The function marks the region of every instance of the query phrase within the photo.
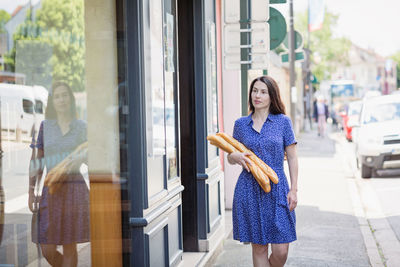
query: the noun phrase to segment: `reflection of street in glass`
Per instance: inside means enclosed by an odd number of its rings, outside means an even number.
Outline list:
[[[39,126],[39,122],[44,119],[44,110],[47,104],[47,90],[41,86],[31,86],[10,84],[0,83],[1,118],[2,139],[12,141],[30,141],[30,139]]]
[[[89,191],[80,170],[80,166],[87,161],[87,150],[83,147],[86,140],[86,122],[76,119],[76,108],[75,99],[69,86],[61,81],[53,84],[45,115],[45,119],[41,124],[36,143],[31,145],[33,150],[30,168],[29,207],[34,213],[32,224],[32,241],[40,245],[43,255],[52,266],[77,266],[77,243],[89,242]],[[34,191],[42,179],[44,168],[48,170],[41,193],[36,195]],[[57,249],[58,244],[64,248],[61,254]]]

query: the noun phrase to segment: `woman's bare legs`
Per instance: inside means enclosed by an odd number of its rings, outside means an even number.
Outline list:
[[[268,260],[268,244],[266,245],[252,244],[252,249],[253,267],[283,267],[286,262],[288,255],[289,243],[284,243],[282,244],[271,244],[271,250],[272,252]]]
[[[77,251],[77,247],[76,243],[71,243],[73,244],[63,245],[63,259],[62,266],[65,267],[75,267],[77,266],[78,258]]]
[[[57,251],[57,247],[56,245],[48,244],[41,244],[41,247],[43,255],[51,266],[58,266],[56,267],[62,266],[63,259],[63,255],[59,252]]]
[[[269,258],[269,263],[271,267],[283,267],[286,262],[288,255],[289,243],[284,243],[282,244],[271,244],[271,250],[272,252]]]
[[[270,267],[270,265],[268,259],[268,243],[267,245],[263,245],[255,244],[252,243],[252,252],[253,266],[256,267]]]
[[[76,243],[71,243],[73,244],[63,245],[63,254],[62,254],[58,251],[57,250],[57,245],[46,244],[42,244],[41,246],[43,255],[49,263],[51,266],[58,267],[76,267],[78,262],[77,247]]]

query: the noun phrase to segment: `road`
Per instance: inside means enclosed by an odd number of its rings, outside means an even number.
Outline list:
[[[397,239],[400,240],[400,170],[383,170],[373,174],[372,178],[366,179],[361,178],[360,172],[356,166],[354,154],[354,144],[350,142],[344,141],[344,138],[339,141],[345,148],[348,153],[346,156],[349,160],[349,165],[353,172],[353,176],[359,181],[362,186],[366,186],[367,185],[372,189],[375,196],[370,196],[379,201],[378,206],[383,214],[388,220],[392,228],[396,234]],[[365,204],[368,205],[369,201]],[[341,136],[337,137],[341,139]],[[368,206],[366,208],[368,211]]]
[[[378,244],[383,255],[383,260],[387,266],[400,266],[400,176],[400,170],[379,170],[373,174],[372,178],[366,179],[361,178],[360,172],[356,165],[354,149],[354,144],[345,140],[342,135],[338,134],[333,138],[342,146],[347,163],[346,165],[352,174],[358,186],[359,191],[366,219],[373,230],[373,234]]]

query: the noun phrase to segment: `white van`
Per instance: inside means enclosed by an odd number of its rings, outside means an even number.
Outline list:
[[[35,128],[36,132],[38,132],[40,125],[40,123],[44,120],[45,116],[45,110],[47,106],[48,94],[48,92],[46,88],[42,86],[36,86],[36,85],[32,87],[33,89],[35,101]]]
[[[47,102],[47,91],[44,87],[38,86],[30,86],[10,84],[0,83],[0,99],[1,125],[2,135],[7,139],[15,139],[19,141],[23,137],[25,139],[32,136],[35,130],[37,131],[41,121],[44,119],[44,113]]]

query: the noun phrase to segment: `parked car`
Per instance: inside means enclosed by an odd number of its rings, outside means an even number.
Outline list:
[[[379,91],[375,90],[372,90],[368,91],[365,93],[363,98],[365,99],[373,97],[381,96],[383,94]]]
[[[346,139],[350,142],[352,141],[352,129],[353,129],[352,125],[356,124],[359,120],[359,116],[361,109],[362,105],[362,101],[360,100],[358,101],[353,101],[348,104],[348,106],[347,111],[343,112],[342,118],[343,128],[345,135]]]
[[[349,123],[350,126],[357,127],[357,136],[355,139],[355,148],[358,167],[361,169],[361,178],[370,178],[374,170],[383,169],[387,169],[400,168],[400,95],[387,95],[364,99],[359,120],[360,121]]]
[[[10,84],[0,83],[0,112],[1,130],[7,132],[7,135],[14,134],[17,140],[21,137],[20,134],[25,136],[32,137],[33,133],[38,130],[40,123],[44,118],[44,113],[47,103],[48,92],[43,86],[30,86]]]

